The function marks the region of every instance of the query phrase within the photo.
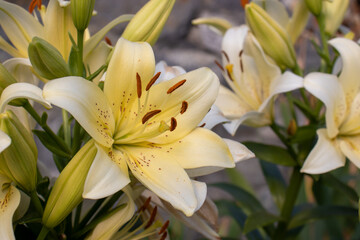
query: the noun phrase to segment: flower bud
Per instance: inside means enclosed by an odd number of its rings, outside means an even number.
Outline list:
[[[274,59],[275,62],[282,68],[294,68],[296,65],[296,56],[294,48],[291,42],[290,38],[284,28],[281,26],[273,19],[259,6],[254,3],[246,4],[245,10],[247,23],[255,36],[267,54]]]
[[[84,31],[88,26],[93,12],[95,0],[71,0],[71,10],[73,22],[78,31]]]
[[[349,5],[349,0],[335,0],[331,1],[325,1],[323,4],[323,13],[325,20],[325,31],[328,35],[332,36],[337,30],[341,24],[343,20],[344,16]]]
[[[31,134],[22,124],[13,112],[7,111],[4,113],[0,114],[0,130],[7,134],[11,139],[11,144],[4,150],[0,154],[0,166],[1,172],[7,176],[21,188],[26,191],[29,192],[33,191],[36,187],[37,179],[37,149],[33,138]]]
[[[11,84],[18,82],[16,80],[2,64],[0,64],[0,95],[5,88]]]
[[[91,165],[96,155],[97,151],[93,140],[91,140],[81,148],[63,170],[56,181],[52,190],[45,208],[42,220],[43,224],[49,228],[53,228],[63,221],[67,216],[82,200],[82,195],[86,178]]]
[[[34,37],[29,45],[28,50],[28,55],[34,70],[38,74],[42,77],[49,80],[57,78],[65,77],[70,75],[70,71],[68,66],[63,58],[61,54],[56,48],[46,41],[38,37]]]
[[[322,4],[323,0],[305,0],[305,2],[309,10],[313,15],[318,16],[319,16],[322,11]]]
[[[138,41],[147,42],[153,45],[157,40],[162,30],[164,25],[168,18],[171,12],[175,2],[175,0],[150,0],[146,5],[141,8],[129,23],[121,36],[128,40],[134,42]]]

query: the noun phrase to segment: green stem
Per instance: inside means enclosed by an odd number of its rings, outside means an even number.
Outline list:
[[[297,156],[294,149],[293,148],[289,143],[285,136],[284,137],[282,133],[281,133],[279,128],[276,123],[271,124],[270,126],[274,133],[278,136],[281,141],[287,148],[292,157],[296,160]]]
[[[84,35],[84,31],[79,31],[78,29],[77,34],[77,45],[78,49],[77,66],[77,75],[79,76],[81,76],[86,77],[82,75],[85,73],[84,72],[83,57],[83,47]]]
[[[323,56],[321,62],[321,69],[320,67],[321,72],[324,72],[329,73],[330,69],[330,57],[328,45],[328,37],[326,33],[325,32],[325,18],[323,14],[321,14],[317,19],[318,21],[320,33],[321,42],[322,46],[322,50]]]
[[[67,146],[71,146],[71,134],[69,120],[67,111],[64,109],[62,109],[63,126],[64,136],[65,144],[66,142]]]
[[[31,192],[30,191],[30,195],[32,203],[34,206],[37,212],[42,216],[43,214],[43,208],[40,200],[35,190]]]
[[[41,118],[29,102],[27,102],[23,107],[43,129],[58,145],[64,152],[69,154],[70,155],[71,155],[71,151],[62,139],[54,133],[51,129],[46,123],[41,120]]]
[[[76,120],[75,122],[73,132],[74,133],[73,137],[73,141],[72,150],[75,154],[78,151],[81,145],[81,135],[80,130],[81,132],[81,127],[79,123]]]
[[[46,237],[49,231],[50,231],[47,227],[43,226],[40,233],[39,234],[37,238],[37,240],[44,240]]]
[[[298,195],[303,178],[303,174],[301,173],[300,172],[300,167],[295,167],[291,176],[289,185],[286,191],[285,200],[281,210],[281,215],[282,221],[280,221],[275,231],[274,236],[272,239],[285,239],[286,231],[287,231],[288,223],[291,217],[292,212]]]

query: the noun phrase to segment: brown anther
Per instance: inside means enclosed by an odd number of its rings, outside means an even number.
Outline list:
[[[151,111],[145,114],[143,118],[142,119],[142,124],[143,124],[149,120],[151,118],[157,114],[161,112],[161,110],[155,110]]]
[[[165,240],[167,236],[167,232],[164,232],[160,239],[161,240]]]
[[[203,124],[199,126],[199,127],[203,128],[206,124],[207,123],[203,123]]]
[[[107,37],[105,35],[104,41],[105,39],[105,41],[108,45],[112,46],[112,44],[111,40]]]
[[[175,118],[173,117],[172,116],[171,121],[170,128],[169,129],[170,131],[174,131],[177,125],[177,122]]]
[[[146,87],[146,90],[147,92],[156,81],[159,77],[161,73],[162,72],[159,72],[157,73],[153,76],[149,82]]]
[[[240,67],[242,74],[244,72],[243,63],[242,59],[240,59]]]
[[[42,0],[32,0],[29,6],[29,9],[28,9],[31,14],[34,10],[36,6],[37,6],[39,10],[41,10]]]
[[[222,65],[216,60],[214,61],[216,65],[220,68],[220,70],[224,72],[225,71]]]
[[[243,48],[239,53],[239,57],[241,58],[243,53]]]
[[[228,55],[225,51],[221,51],[221,52],[225,57],[228,63],[229,62],[230,62],[229,56]]]
[[[137,73],[136,72],[137,87],[137,94],[138,98],[140,98],[142,94],[142,90],[141,79],[140,75]]]
[[[168,89],[167,94],[169,94],[176,90],[176,89],[180,87],[184,84],[185,84],[186,80],[185,78],[184,80],[182,80],[177,83]]]
[[[227,69],[226,71],[228,76],[231,81],[235,81],[234,80],[231,75],[230,71]]]
[[[152,225],[155,219],[157,212],[157,206],[155,206],[152,212],[148,221],[148,222],[144,228],[146,229]]]
[[[161,228],[158,233],[158,235],[160,235],[164,233],[168,227],[169,225],[169,220],[167,220]]]
[[[244,9],[245,7],[245,5],[249,3],[249,0],[240,0],[241,5]]]
[[[182,104],[180,112],[181,114],[185,113],[188,107],[188,103],[185,101],[183,101]]]
[[[145,211],[149,205],[151,200],[151,197],[148,197],[145,201],[143,205],[139,208],[138,212]]]

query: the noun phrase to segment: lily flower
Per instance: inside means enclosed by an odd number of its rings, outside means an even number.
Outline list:
[[[155,64],[153,51],[148,43],[133,43],[121,38],[116,45],[107,71],[103,92],[93,83],[79,77],[67,77],[53,80],[44,85],[43,95],[46,100],[70,112],[95,141],[98,151],[86,178],[83,195],[84,198],[98,199],[111,195],[126,186],[130,181],[128,167],[134,177],[161,198],[171,203],[175,208],[179,209],[189,216],[201,206],[205,199],[206,193],[206,184],[191,180],[186,170],[193,170],[193,176],[204,174],[204,167],[234,167],[234,161],[226,144],[219,136],[209,130],[197,127],[215,100],[218,91],[219,83],[218,79],[212,71],[206,68],[202,68],[154,85],[160,74],[154,74]]]
[[[14,214],[20,203],[21,196],[20,192],[16,187],[11,184],[11,180],[4,176],[5,175],[0,174],[0,239],[15,240],[12,221]]]
[[[360,58],[360,47],[353,41],[343,38],[336,38],[328,42],[340,53],[342,64],[342,69],[339,76],[320,73],[312,73],[305,77],[304,82],[304,88],[323,102],[326,107],[326,111],[325,115],[326,121],[326,128],[317,130],[318,140],[315,146],[305,161],[301,171],[312,174],[318,174],[327,172],[345,165],[345,158],[347,158],[359,168],[360,166],[360,114],[359,110],[360,98],[360,83],[358,79],[360,72],[358,65]]]
[[[234,135],[240,124],[258,127],[272,124],[272,112],[274,97],[278,94],[294,90],[303,86],[301,78],[289,72],[282,74],[280,68],[266,55],[258,42],[250,32],[247,26],[243,25],[241,26],[232,28],[227,31],[223,39],[222,46],[222,65],[218,63],[223,72],[224,77],[232,91],[225,87],[221,86],[218,97],[215,104],[229,121],[231,122],[223,125],[229,133]]]

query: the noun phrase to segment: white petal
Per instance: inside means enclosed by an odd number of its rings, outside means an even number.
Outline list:
[[[18,82],[25,82],[37,85],[39,81],[32,71],[32,66],[30,60],[27,58],[11,58],[3,63],[4,67],[12,74],[17,81]]]
[[[255,154],[252,152],[245,146],[237,141],[236,141],[229,139],[223,138],[224,142],[226,143],[229,148],[235,163],[245,160],[250,159],[255,157]]]
[[[11,101],[15,99],[21,98],[25,98],[36,101],[37,102],[41,104],[46,108],[51,108],[51,106],[49,102],[43,98],[42,92],[41,89],[34,85],[26,83],[14,83],[5,88],[1,95],[0,102],[0,112],[3,112],[7,104]]]
[[[184,169],[178,164],[178,162],[172,159],[174,155],[164,149],[160,149],[156,146],[152,147],[146,147],[124,146],[123,149],[129,157],[128,165],[134,175],[138,180],[162,199],[170,203],[173,207],[182,211],[188,216],[192,215],[197,207],[197,198],[192,183]]]
[[[191,180],[194,190],[196,198],[197,198],[197,206],[195,210],[195,212],[200,209],[203,204],[205,201],[207,193],[207,187],[205,183],[204,182],[194,181],[196,180]]]
[[[97,225],[96,226],[91,234],[91,235],[86,238],[88,240],[100,240],[110,239],[125,223],[131,219],[134,214],[135,210],[135,204],[133,200],[130,195],[127,194],[121,198],[118,204],[118,206],[123,205],[121,204],[126,204],[126,206],[118,210],[108,218],[102,221]]]
[[[318,174],[325,173],[340,167],[344,166],[345,162],[345,157],[337,145],[336,140],[332,140],[328,137],[326,129],[321,129],[317,130],[318,140],[316,144],[306,159],[300,171],[311,174]]]
[[[318,98],[325,104],[326,108],[326,122],[328,134],[330,138],[335,137],[339,132],[338,128],[345,116],[347,106],[345,100],[345,95],[342,87],[336,77],[332,75],[320,73],[311,73],[305,77],[304,81],[304,85],[305,89]]]
[[[109,147],[112,145],[113,141],[112,136],[114,129],[114,118],[106,97],[99,87],[93,83],[80,77],[67,77],[58,79],[49,82],[44,86],[43,93],[44,98],[55,105],[67,110],[96,141],[104,146]]]
[[[178,66],[168,66],[166,62],[165,61],[161,61],[157,63],[155,67],[155,73],[160,72],[161,72],[160,76],[159,77],[156,82],[156,83],[160,83],[160,82],[169,80],[178,76],[186,73],[186,72],[182,67]]]
[[[342,62],[342,70],[339,79],[346,97],[347,104],[351,103],[355,96],[360,90],[360,81],[357,79],[360,74],[360,69],[357,63],[360,62],[360,47],[353,41],[348,39],[342,38],[335,38],[328,42],[333,46],[334,46],[341,56]]]
[[[342,136],[343,135],[355,135],[360,134],[360,91],[355,97],[352,102],[349,110],[344,120],[340,126],[339,127]]]
[[[205,125],[203,126],[207,129],[211,129],[217,125],[221,123],[227,122],[230,121],[226,118],[224,116],[216,105],[213,105],[210,110],[206,115],[199,125],[202,126],[204,123]]]
[[[348,159],[352,162],[359,168],[360,168],[360,150],[359,146],[360,142],[360,137],[358,134],[357,136],[351,137],[341,137],[340,141],[339,139],[340,144],[339,145],[341,150]]]
[[[10,147],[11,141],[11,139],[7,134],[0,130],[0,153],[5,150],[9,145]]]
[[[83,195],[84,198],[94,199],[98,199],[106,197],[113,194],[117,192],[127,185],[130,181],[126,171],[125,173],[122,168],[109,157],[109,152],[97,145],[97,153],[88,173],[85,183]],[[125,157],[122,159],[118,159],[118,161],[126,162]]]
[[[18,206],[20,202],[20,192],[15,187],[10,184],[11,181],[6,177],[0,174],[0,239],[9,240],[15,240],[12,221],[14,213]],[[4,190],[5,184],[8,185]]]

